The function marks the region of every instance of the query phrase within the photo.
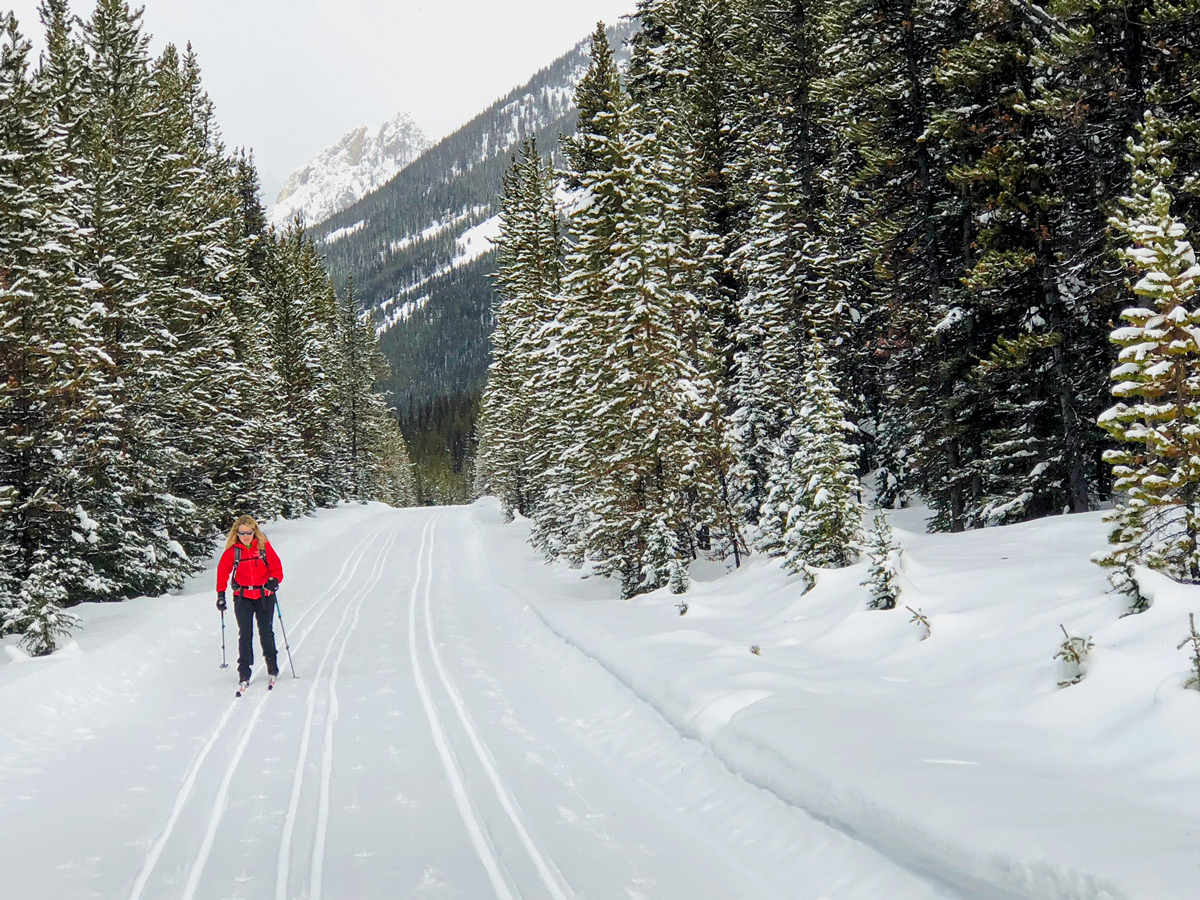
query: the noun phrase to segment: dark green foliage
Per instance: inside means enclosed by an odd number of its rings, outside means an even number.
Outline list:
[[[1158,210],[1133,257],[1191,296],[1189,235],[1200,212],[1200,42],[1196,0],[1167,4],[1054,1],[1044,4],[981,0],[642,0],[625,85],[612,69],[604,31],[594,35],[592,69],[579,87],[580,127],[566,146],[564,182],[583,199],[571,212],[562,305],[542,339],[590,401],[550,391],[544,404],[559,416],[572,462],[550,472],[534,503],[535,544],[621,577],[625,594],[662,583],[666,563],[700,547],[707,475],[738,514],[728,550],[739,546],[738,525],[773,553],[791,536],[796,570],[848,561],[807,544],[807,514],[821,511],[820,454],[805,443],[806,412],[830,397],[828,434],[845,427],[855,443],[834,455],[879,474],[879,502],[890,506],[918,492],[932,509],[931,528],[953,531],[1095,508],[1117,489],[1130,491],[1111,562],[1125,585],[1135,563],[1197,578],[1191,424],[1159,439],[1138,423],[1166,407],[1106,414],[1105,427],[1156,445],[1112,452],[1112,438],[1095,423],[1110,401],[1106,375],[1115,359],[1108,335],[1121,315],[1137,329],[1155,329],[1160,311],[1124,307],[1127,274],[1113,226],[1132,231],[1114,212],[1131,185],[1122,157],[1126,139],[1149,112],[1178,166],[1159,165]],[[670,401],[670,384],[690,384],[732,444],[732,461]],[[1168,344],[1176,384],[1151,386],[1192,418],[1191,344],[1182,335]],[[809,332],[820,333],[830,363],[824,385],[806,378]],[[683,516],[665,490],[677,468],[696,478]],[[857,528],[849,469],[836,479],[847,489],[843,550]],[[1116,334],[1127,355],[1149,354],[1147,340],[1126,328]],[[1161,494],[1168,527],[1145,528],[1152,493]],[[1178,545],[1143,554],[1139,540],[1179,531]],[[499,357],[530,355],[501,336],[494,347]],[[1138,360],[1122,358],[1117,387],[1131,397],[1127,370]],[[1153,221],[1163,230],[1153,264],[1148,251]],[[688,361],[694,368],[669,375],[662,358]],[[642,416],[656,423],[651,440],[636,440]],[[1170,314],[1189,327],[1197,313],[1186,304]],[[1167,371],[1165,362],[1144,372],[1147,385]]]
[[[113,600],[180,587],[238,512],[299,515],[346,498],[414,502],[412,479],[403,439],[374,387],[386,371],[372,326],[358,318],[353,295],[336,296],[322,260],[300,231],[277,237],[265,229],[252,162],[224,151],[194,53],[169,46],[151,61],[138,13],[119,0],[101,0],[77,35],[62,0],[43,0],[47,50],[37,71],[29,71],[29,47],[7,13],[0,21],[0,441],[0,629],[21,631],[31,653],[50,653],[75,623],[63,609],[87,600]]]
[[[473,456],[473,436],[479,409],[480,397],[478,393],[462,392],[446,397],[441,397],[418,404],[412,401],[402,412],[400,424],[407,441],[415,473],[417,500],[418,505],[463,503],[470,500],[470,467]]]

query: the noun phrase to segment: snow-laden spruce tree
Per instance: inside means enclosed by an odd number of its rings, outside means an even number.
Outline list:
[[[627,83],[632,104],[629,119],[635,145],[646,146],[654,160],[645,168],[652,245],[659,248],[662,291],[680,338],[681,355],[677,361],[685,446],[689,454],[677,476],[683,497],[682,516],[692,524],[680,530],[681,553],[689,559],[701,552],[739,560],[743,548],[731,481],[735,458],[725,414],[730,404],[731,329],[736,318],[736,282],[729,258],[738,237],[734,226],[737,189],[730,167],[734,126],[730,118],[732,83],[728,69],[731,25],[729,4],[719,0],[681,3],[676,0],[648,0],[637,7],[642,29],[633,39]]]
[[[870,588],[872,598],[867,605],[873,609],[894,609],[901,592],[898,581],[900,549],[895,544],[890,524],[885,513],[881,510],[876,512],[873,525],[865,540],[865,553],[868,559],[868,579],[861,584]]]
[[[408,455],[396,422],[381,395],[374,388],[389,372],[388,364],[379,347],[374,325],[369,315],[360,310],[352,277],[337,299],[336,333],[330,378],[336,418],[343,440],[338,457],[344,485],[343,496],[347,499],[362,501],[383,499],[384,472],[401,473],[408,463]],[[385,493],[395,494],[390,486]]]
[[[171,493],[173,477],[182,463],[174,441],[185,444],[193,437],[189,424],[174,421],[176,377],[183,365],[172,357],[179,344],[168,258],[177,234],[163,232],[167,219],[159,203],[166,189],[156,91],[147,51],[149,38],[141,29],[140,14],[118,0],[100,0],[82,31],[88,58],[86,86],[87,109],[80,122],[80,178],[87,211],[82,247],[77,259],[98,338],[96,352],[101,359],[93,392],[96,402],[86,420],[84,439],[93,450],[87,457],[85,473],[90,490],[83,509],[95,526],[86,545],[92,566],[119,587],[110,599],[140,594],[156,595],[179,584],[196,566],[180,541],[195,538],[204,525],[203,510],[189,498]]]
[[[802,575],[808,566],[840,567],[853,563],[859,547],[862,517],[858,480],[855,471],[857,454],[849,438],[855,427],[848,422],[819,338],[814,334],[810,340],[802,389],[794,418],[779,442],[773,461],[760,520],[762,549],[769,554],[782,557],[785,568]]]
[[[598,293],[585,318],[592,353],[582,378],[589,407],[580,431],[591,458],[584,496],[584,547],[597,572],[620,578],[624,597],[670,582],[679,590],[687,586],[677,571],[710,546],[713,535],[736,534],[721,482],[730,460],[717,391],[720,367],[702,297],[710,280],[703,274],[708,240],[699,224],[702,200],[687,151],[690,126],[672,89],[674,75],[648,106],[629,105],[619,96],[612,107],[626,122],[607,143],[612,169],[592,187],[605,186],[601,202],[617,210],[610,235],[592,228],[607,222],[589,211],[576,220],[581,226],[569,264],[578,258],[583,267],[569,272],[566,289],[591,284],[589,274],[596,270]],[[594,259],[579,256],[585,245],[601,251]]]
[[[339,475],[336,457],[341,428],[330,428],[334,412],[330,381],[323,367],[332,357],[333,321],[336,299],[315,246],[300,223],[290,223],[273,244],[267,260],[263,282],[263,305],[267,337],[266,348],[280,392],[274,400],[288,410],[288,429],[269,444],[270,452],[286,463],[282,486],[282,511],[285,516],[305,515],[316,506],[334,502]]]
[[[381,454],[381,464],[376,477],[378,482],[373,499],[398,507],[411,507],[417,505],[418,497],[415,472],[407,444],[398,423],[389,419],[388,426],[382,433],[380,446]]]
[[[828,191],[823,172],[831,166],[828,128],[823,128],[816,113],[824,99],[813,91],[821,60],[822,35],[813,9],[784,0],[749,0],[736,5],[731,68],[736,78],[733,138],[737,152],[734,168],[742,211],[737,218],[741,246],[733,256],[741,286],[734,343],[733,424],[739,462],[739,497],[749,521],[757,522],[773,449],[790,418],[790,400],[800,379],[804,321],[818,326],[835,369],[865,378],[870,367],[852,364],[848,347],[869,347],[869,340],[849,341],[845,338],[864,318],[848,299],[870,299],[869,291],[848,289],[841,269],[859,262],[838,251],[839,231],[858,233],[842,208],[826,214],[839,190]]]
[[[1109,516],[1111,549],[1097,561],[1115,571],[1110,578],[1117,589],[1137,597],[1129,567],[1136,563],[1158,570],[1179,581],[1200,583],[1200,310],[1196,309],[1199,269],[1186,224],[1171,211],[1172,195],[1165,184],[1175,168],[1162,124],[1149,110],[1129,142],[1127,158],[1134,172],[1130,195],[1121,200],[1125,211],[1110,220],[1132,243],[1123,253],[1141,276],[1132,289],[1142,302],[1121,312],[1128,324],[1113,331],[1112,340],[1121,347],[1112,390],[1117,402],[1099,418],[1100,424],[1122,445],[1104,455],[1113,468],[1118,501]]]
[[[11,612],[8,627],[23,630],[30,594],[25,582],[48,548],[58,552],[58,586],[64,591],[63,602],[78,602],[92,591],[106,592],[112,588],[87,561],[93,532],[80,505],[89,503],[90,488],[82,471],[94,450],[85,439],[85,421],[105,409],[104,399],[96,394],[95,375],[104,360],[95,352],[96,334],[75,258],[82,244],[80,185],[73,175],[77,165],[68,140],[69,129],[57,118],[58,100],[50,78],[29,75],[30,44],[18,32],[12,15],[0,16],[0,562],[0,614]],[[57,63],[63,44],[52,37],[49,63]],[[64,116],[71,104],[63,101]]]
[[[515,158],[505,174],[500,198],[501,222],[497,241],[497,265],[490,362],[477,425],[480,449],[481,472],[485,473],[488,489],[500,500],[506,523],[518,512],[528,517],[530,510],[526,488],[529,472],[523,438],[529,411],[523,400],[523,379],[520,373],[526,361],[519,359],[516,344],[520,330],[529,326],[521,301],[522,275],[520,252],[526,222],[521,214],[521,164]]]
[[[497,256],[495,325],[492,338],[492,361],[483,398],[479,427],[481,466],[491,490],[500,498],[507,519],[516,512],[530,517],[546,492],[546,470],[555,467],[558,455],[554,448],[560,424],[554,404],[556,367],[544,328],[552,322],[561,284],[561,241],[551,173],[538,151],[535,138],[525,140],[507,172],[500,201],[502,219]]]
[[[785,428],[794,385],[799,382],[800,346],[794,325],[802,255],[796,245],[802,241],[803,224],[789,218],[797,197],[779,146],[771,140],[756,155],[756,162],[767,170],[749,174],[751,188],[757,196],[745,234],[746,242],[735,257],[746,289],[739,298],[731,427],[738,459],[738,499],[749,521],[756,523],[766,492],[773,452]]]
[[[222,293],[228,300],[235,317],[231,337],[238,366],[228,371],[242,373],[238,391],[226,393],[228,403],[237,410],[244,423],[240,429],[223,434],[220,444],[222,465],[220,472],[229,494],[225,509],[252,511],[256,515],[272,519],[284,511],[284,488],[297,461],[299,437],[291,423],[290,412],[281,402],[283,388],[273,363],[269,342],[269,321],[263,301],[275,241],[269,230],[260,197],[260,183],[250,154],[240,151],[231,160],[229,178],[236,205],[227,222],[228,245],[235,256],[222,282]]]
[[[620,577],[626,598],[650,586],[645,574],[649,544],[661,516],[668,518],[670,532],[686,531],[691,524],[678,487],[693,448],[688,444],[681,376],[686,359],[675,317],[677,297],[663,268],[662,217],[655,195],[655,140],[625,132],[617,139],[623,164],[614,173],[625,198],[604,274],[606,289],[592,319],[604,351],[594,362],[595,368],[588,380],[593,409],[584,426],[588,444],[597,453],[587,500],[587,550],[599,573]]]
[[[213,435],[244,435],[257,411],[251,408],[241,389],[230,391],[230,385],[246,385],[252,369],[234,352],[238,321],[231,306],[236,294],[229,289],[244,260],[231,245],[229,224],[239,205],[211,101],[204,90],[197,60],[190,48],[182,55],[169,43],[152,66],[149,97],[152,147],[147,173],[152,207],[141,227],[154,236],[154,253],[148,257],[147,305],[155,323],[162,326],[164,350],[171,363],[153,384],[153,415],[163,430],[161,469],[167,495],[188,500],[195,510],[186,516],[178,509],[169,530],[190,558],[208,553],[212,532],[224,530],[235,493],[230,475],[235,458],[228,454],[225,440],[213,441]]]
[[[67,585],[73,581],[62,560],[39,550],[38,558],[21,584],[19,602],[0,617],[0,631],[10,631],[22,634],[21,643],[33,657],[47,655],[56,649],[60,640],[68,636],[80,623],[76,617],[64,610],[70,599]]]
[[[553,300],[553,312],[537,335],[538,421],[547,425],[545,443],[535,462],[542,490],[533,514],[532,544],[550,558],[561,558],[580,565],[587,554],[588,497],[596,476],[598,451],[585,432],[597,404],[590,388],[597,377],[597,361],[603,356],[604,308],[609,287],[608,268],[627,193],[618,170],[623,166],[621,134],[628,114],[628,103],[603,23],[593,33],[589,67],[576,88],[578,123],[575,133],[562,141],[568,164],[563,178],[569,192],[561,291]]]

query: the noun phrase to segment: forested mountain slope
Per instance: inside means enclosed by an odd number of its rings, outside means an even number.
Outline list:
[[[390,387],[400,412],[408,419],[424,404],[465,391],[477,394],[485,379],[491,319],[493,255],[480,234],[467,245],[463,235],[493,218],[504,172],[521,140],[534,135],[543,148],[556,148],[560,135],[574,132],[573,89],[587,67],[587,41],[583,42],[415,160],[387,184],[312,229],[339,286],[353,277],[363,306],[377,310],[382,328],[381,344],[394,369]],[[613,46],[623,48],[636,25],[624,21],[609,29]]]

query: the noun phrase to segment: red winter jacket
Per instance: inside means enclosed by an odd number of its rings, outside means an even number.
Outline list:
[[[280,559],[268,541],[265,546],[265,552],[260,554],[256,537],[247,548],[239,542],[225,550],[218,564],[217,581],[217,592],[224,592],[232,574],[235,593],[239,591],[250,600],[260,597],[264,594],[260,589],[271,577],[281,582],[284,578]],[[241,545],[241,555],[237,573],[233,571],[234,567],[235,551]]]

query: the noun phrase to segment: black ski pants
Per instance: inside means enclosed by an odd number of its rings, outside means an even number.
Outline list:
[[[236,594],[234,600],[234,609],[239,631],[239,652],[238,667],[239,681],[248,681],[251,674],[251,666],[254,661],[253,644],[253,630],[256,619],[263,656],[269,675],[277,675],[277,653],[273,630],[273,620],[276,600],[274,594],[265,594],[257,598],[247,598]]]

